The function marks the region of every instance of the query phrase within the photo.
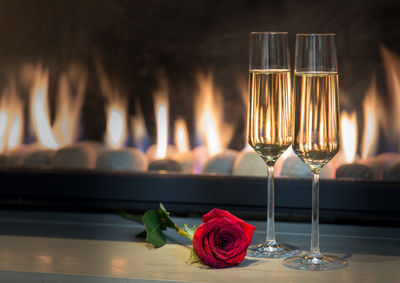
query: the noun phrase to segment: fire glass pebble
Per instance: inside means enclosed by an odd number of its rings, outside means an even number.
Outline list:
[[[206,173],[229,174],[233,173],[232,172],[234,162],[239,153],[237,151],[228,149],[221,153],[216,155],[208,160],[205,164],[203,168],[203,172]]]
[[[27,156],[24,161],[24,166],[29,167],[36,167],[40,166],[49,165],[50,164],[55,152],[54,150],[37,150],[39,151],[34,151],[28,155]]]
[[[96,151],[90,145],[86,144],[74,144],[76,145],[67,146],[60,149],[56,151],[52,160],[51,165],[56,168],[69,168],[90,169],[94,169],[96,165],[96,161],[97,157]]]
[[[148,160],[145,154],[137,149],[133,148],[123,148],[125,149],[104,151],[98,158],[96,166],[97,169],[115,170],[138,171],[146,171],[148,167]]]
[[[159,171],[176,172],[180,172],[182,171],[182,167],[181,166],[178,162],[171,159],[162,159],[160,160],[156,160],[151,162],[149,166],[149,171]]]
[[[373,179],[374,175],[373,171],[367,166],[365,165],[354,163],[350,163],[352,164],[346,164],[339,167],[336,171],[336,177],[337,179],[341,178],[356,179],[365,179],[365,180],[369,179]]]
[[[261,176],[265,177],[268,175],[267,166],[263,159],[254,151],[246,152],[244,151],[239,153],[234,163],[233,170],[233,175],[252,176]]]

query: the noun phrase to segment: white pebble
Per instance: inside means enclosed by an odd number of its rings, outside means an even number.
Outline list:
[[[296,156],[290,156],[283,162],[282,166],[281,175],[283,177],[292,177],[307,178],[311,178],[312,175],[310,170],[308,166]]]
[[[180,172],[182,171],[182,167],[181,166],[177,161],[170,159],[160,159],[162,160],[157,160],[150,162],[148,170],[151,171],[156,171],[175,172]]]
[[[24,161],[24,166],[29,167],[36,167],[45,166],[50,164],[55,152],[54,150],[48,149],[44,150],[33,151],[27,155]]]
[[[94,149],[96,153],[97,156],[99,156],[102,152],[106,150],[106,149],[102,143],[97,141],[89,140],[85,140],[75,143],[78,144],[82,144],[87,145]]]
[[[190,151],[186,152],[173,154],[172,159],[179,163],[182,169],[182,172],[187,173],[192,173],[194,169],[195,163],[195,156],[194,152]]]
[[[269,175],[268,174],[267,166],[265,162],[256,152],[252,151],[241,151],[235,161],[233,167],[233,175],[254,176],[261,176],[265,177]]]
[[[233,164],[239,153],[237,151],[228,149],[223,152],[216,155],[209,159],[205,164],[203,168],[203,173],[229,174],[232,174]]]
[[[62,148],[56,151],[54,155],[52,160],[51,165],[56,168],[69,168],[90,169],[94,169],[96,166],[97,154],[95,149],[90,145],[86,143],[79,143],[71,145]]]
[[[137,149],[133,148],[124,148],[124,149],[104,151],[98,158],[96,168],[99,169],[117,170],[136,171],[147,171],[149,163],[147,156]]]
[[[367,159],[360,161],[360,164],[366,165],[367,166],[372,170],[374,175],[374,179],[384,179],[387,177],[389,169],[395,165],[396,164],[400,162],[400,155],[396,153],[383,153],[376,156],[367,158]]]
[[[33,144],[26,145],[22,145],[16,149],[7,154],[7,165],[12,167],[17,166],[17,167],[25,165],[24,164],[24,162],[27,156],[36,151],[39,151],[40,149],[39,145],[36,143],[31,143]]]

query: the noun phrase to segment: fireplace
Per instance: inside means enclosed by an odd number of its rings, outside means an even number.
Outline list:
[[[235,1],[162,2],[156,1],[84,1],[80,3],[42,1],[0,2],[0,29],[4,42],[0,48],[1,54],[0,144],[3,205],[22,207],[47,207],[145,210],[161,201],[168,203],[176,211],[202,211],[216,205],[251,213],[264,211],[266,166],[246,143],[248,48],[249,31],[278,30],[291,32],[291,53],[294,49],[294,34],[298,32],[336,32],[341,106],[341,150],[322,172],[321,207],[328,219],[363,219],[378,218],[399,223],[400,211],[393,201],[400,195],[400,127],[398,114],[400,109],[400,45],[396,34],[391,31],[400,23],[395,11],[398,5],[389,1],[343,3],[339,1],[300,3],[290,0],[275,3]],[[277,213],[285,217],[303,217],[309,206],[309,171],[289,149],[277,163]],[[333,9],[337,12],[330,19],[323,16]],[[324,185],[327,193],[324,200]]]

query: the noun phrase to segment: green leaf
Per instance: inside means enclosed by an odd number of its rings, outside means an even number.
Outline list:
[[[165,236],[162,232],[162,230],[165,230],[165,225],[163,225],[160,221],[159,214],[157,210],[149,210],[144,214],[143,219],[147,234],[146,237],[146,241],[152,243],[155,248],[161,247],[161,246],[165,245],[166,241],[166,237]]]
[[[160,203],[160,207],[158,211],[159,216],[161,221],[166,227],[173,228],[175,229],[175,224],[172,219],[171,220],[170,214],[165,208],[162,203]]]
[[[184,229],[188,235],[189,239],[193,241],[193,239],[195,232],[197,228],[195,224],[192,228],[188,228],[190,227],[186,224],[184,224]]]
[[[193,248],[192,247],[189,259],[186,262],[186,263],[191,264],[197,263],[198,262],[202,262],[195,252]]]

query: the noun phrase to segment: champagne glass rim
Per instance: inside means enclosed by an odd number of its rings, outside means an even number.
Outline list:
[[[279,32],[273,31],[275,32],[265,31],[258,31],[257,32],[253,32],[249,33],[252,35],[255,34],[253,35],[258,34],[288,34],[288,32]]]
[[[297,36],[336,36],[336,33],[299,33],[297,34],[295,35]]]

